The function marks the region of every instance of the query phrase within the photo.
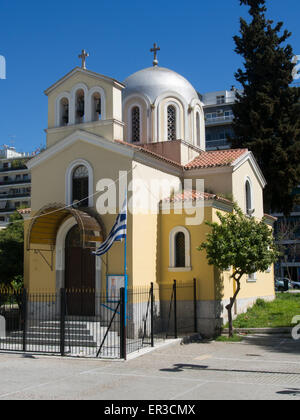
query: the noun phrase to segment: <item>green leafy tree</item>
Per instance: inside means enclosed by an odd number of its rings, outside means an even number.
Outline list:
[[[11,286],[17,289],[22,285],[23,281],[24,251],[24,224],[21,216],[17,211],[11,215],[9,224],[6,229],[0,230],[0,284],[6,286]]]
[[[234,40],[236,45],[235,52],[243,57],[243,69],[238,69],[235,75],[236,80],[241,84],[243,93],[237,95],[237,100],[233,107],[234,118],[233,125],[235,137],[229,139],[234,148],[247,148],[253,152],[267,180],[267,186],[264,192],[265,207],[267,211],[279,211],[290,214],[297,197],[292,194],[293,189],[297,186],[300,180],[300,111],[299,107],[300,89],[290,86],[293,80],[292,72],[294,68],[292,47],[286,43],[291,34],[286,30],[282,31],[283,22],[275,24],[265,16],[266,0],[240,0],[240,4],[249,6],[250,22],[240,18],[240,36],[235,36]]]
[[[229,331],[229,337],[233,337],[232,316],[232,308],[241,289],[241,280],[244,275],[248,275],[257,272],[263,272],[278,259],[278,252],[275,246],[272,230],[267,225],[264,220],[258,221],[253,217],[246,216],[237,205],[234,205],[233,213],[223,215],[217,211],[219,222],[205,222],[211,229],[207,235],[207,239],[198,248],[199,251],[205,250],[207,255],[208,263],[215,266],[221,271],[225,271],[229,267],[233,267],[233,271],[231,277],[236,283],[236,290],[229,303],[226,307],[228,313]]]

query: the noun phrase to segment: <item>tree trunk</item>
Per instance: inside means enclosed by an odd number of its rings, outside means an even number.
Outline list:
[[[238,276],[237,278],[235,277],[236,273],[232,275],[232,278],[236,281],[237,285],[237,288],[235,292],[233,297],[230,298],[230,302],[226,307],[228,314],[228,320],[229,330],[228,334],[229,338],[232,337],[233,337],[233,328],[232,321],[233,323],[232,316],[232,308],[236,300],[236,298],[240,290],[240,280],[242,276],[242,274],[238,274]]]
[[[230,298],[230,304],[227,305],[226,308],[228,312],[228,318],[229,330],[228,335],[229,337],[233,337],[233,333],[232,316],[232,308],[234,303],[233,298]]]

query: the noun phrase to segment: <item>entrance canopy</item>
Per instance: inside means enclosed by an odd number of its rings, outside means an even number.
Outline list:
[[[60,227],[69,217],[74,217],[79,228],[80,234],[80,239],[82,248],[95,248],[95,242],[103,242],[103,228],[98,220],[87,212],[83,210],[76,209],[69,207],[64,209],[64,205],[55,203],[56,204],[50,204],[44,207],[35,215],[31,221],[27,238],[27,249],[38,249],[38,245],[43,245],[43,250],[45,245],[49,245],[52,250],[55,247],[57,234]]]

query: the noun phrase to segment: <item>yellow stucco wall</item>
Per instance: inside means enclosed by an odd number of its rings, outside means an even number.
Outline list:
[[[247,179],[250,181],[252,194],[252,205],[256,211],[252,215],[261,220],[264,214],[263,205],[263,190],[261,185],[248,160],[243,164],[237,170],[233,172],[232,177],[232,186],[233,196],[243,211],[246,211],[246,201],[245,184]]]
[[[177,215],[173,212],[169,215],[160,215],[160,259],[159,282],[163,283],[172,283],[174,279],[180,282],[190,282],[196,277],[198,290],[198,299],[203,300],[227,300],[233,296],[235,286],[232,278],[230,278],[232,270],[226,271],[220,274],[213,266],[208,265],[205,251],[198,251],[197,247],[206,239],[206,235],[209,231],[209,227],[204,223],[197,226],[185,226],[185,214]],[[191,270],[187,271],[179,271],[175,269],[169,269],[169,252],[170,248],[169,239],[171,230],[177,226],[184,226],[189,230],[191,241],[190,247],[191,265]],[[255,282],[248,281],[248,276],[244,276],[241,283],[241,290],[237,299],[248,299],[255,298],[259,296],[264,297],[274,296],[274,274],[272,265],[270,272],[256,273],[257,278]],[[204,220],[209,221],[218,221],[217,214],[217,209],[213,207],[205,207],[204,212]]]
[[[131,175],[132,161],[127,157],[85,142],[78,140],[62,152],[64,153],[58,153],[32,169],[31,173],[32,177],[32,209],[31,218],[40,209],[48,204],[55,203],[59,203],[63,205],[66,203],[66,172],[69,165],[77,159],[85,158],[93,168],[94,178],[93,192],[96,192],[96,188],[98,181],[104,178],[110,180],[109,183],[119,179],[119,170],[128,171],[128,181],[131,181]],[[28,285],[30,280],[31,287],[39,289],[44,288],[48,290],[55,288],[55,250],[53,254],[53,270],[48,266],[41,256],[33,251],[28,252],[25,248],[25,281]],[[110,252],[108,258],[108,262],[103,256],[102,273],[102,280],[101,284],[105,285],[105,276],[107,273],[116,274],[122,274],[124,265],[123,260],[123,244],[116,243]],[[102,214],[101,218],[106,228],[108,234],[116,218],[116,214]],[[131,261],[132,257],[131,248],[131,217],[129,214],[128,221],[128,267],[131,271]],[[43,255],[50,260],[51,253],[44,250]],[[94,195],[94,209],[100,193]],[[119,196],[119,185],[117,181],[116,186],[117,199]],[[25,244],[27,237],[27,226],[29,222],[26,222],[25,237]],[[40,246],[37,248],[45,248]]]
[[[190,171],[186,173],[186,177],[190,177],[194,182],[194,187],[196,187],[196,179],[204,179],[204,190],[207,192],[228,197],[232,197],[232,171],[228,168],[219,168],[206,171],[199,171],[198,173],[195,171]]]
[[[274,281],[274,268],[273,264],[270,268],[270,272],[260,272],[256,273],[256,281],[249,281],[247,274],[241,278],[241,289],[238,295],[238,299],[244,299],[260,297],[266,297],[275,296]],[[227,300],[232,297],[235,290],[235,283],[231,277],[232,271],[232,267],[229,271],[225,271],[219,278],[219,274],[216,271],[215,276],[215,280],[216,284],[219,284],[221,279],[220,295],[223,299]],[[215,222],[219,221],[217,214],[217,210],[213,208],[213,216],[212,220]]]
[[[115,180],[119,178],[119,170],[127,171],[131,172],[131,162],[129,158],[122,155],[79,140],[63,150],[63,153],[58,153],[46,160],[40,165],[31,169],[32,177],[32,198],[31,202],[33,211],[36,211],[48,203],[59,202],[64,203],[66,196],[65,192],[66,184],[65,186],[66,171],[70,164],[78,159],[83,159],[89,162],[94,172],[94,180],[93,191],[96,191],[97,182],[102,179],[108,179]],[[94,201],[97,201],[97,195],[94,195]]]
[[[94,76],[90,74],[80,71],[72,74],[64,80],[48,93],[48,120],[47,143],[48,147],[54,144],[68,135],[72,134],[76,130],[81,129],[91,133],[98,134],[108,139],[123,139],[123,126],[118,123],[122,121],[122,87],[115,84],[112,80]],[[88,90],[95,87],[101,87],[105,93],[105,120],[93,122],[85,122],[81,124],[73,124],[66,127],[55,127],[56,104],[56,100],[59,95],[65,92],[71,94],[72,90],[78,84],[84,84]]]
[[[159,276],[159,282],[163,284],[172,283],[175,279],[179,282],[192,282],[195,277],[198,284],[198,298],[205,300],[213,300],[215,295],[214,286],[214,268],[208,265],[205,252],[198,251],[197,248],[206,238],[206,234],[209,230],[209,227],[203,223],[197,226],[185,226],[185,219],[187,215],[185,214],[174,214],[174,210],[171,210],[171,215],[160,214],[160,256],[159,261],[160,265]],[[190,240],[191,270],[187,271],[178,271],[175,269],[170,268],[169,252],[170,248],[170,231],[177,226],[184,226],[186,227],[190,234]],[[212,217],[212,207],[205,207],[204,212],[204,219],[210,221]]]
[[[131,130],[128,125],[131,121],[131,113],[133,105],[138,105],[140,109],[140,125],[141,123],[140,134],[141,134],[140,141],[142,143],[148,143],[148,135],[147,119],[148,121],[147,114],[147,106],[144,100],[138,97],[133,98],[128,100],[125,105],[124,108],[123,118],[125,122],[124,137],[126,141],[130,142],[132,141],[131,134]]]
[[[264,216],[263,203],[263,189],[257,175],[248,160],[246,161],[233,171],[232,167],[226,167],[197,170],[191,170],[186,173],[186,178],[191,178],[195,187],[196,179],[204,179],[204,187],[205,191],[211,193],[235,200],[244,213],[246,209],[246,201],[245,184],[247,179],[250,180],[252,193],[252,203],[255,210],[253,214],[256,218],[260,219]]]
[[[160,251],[159,249],[160,243],[160,216],[158,215],[159,201],[163,198],[170,197],[170,190],[162,185],[172,185],[177,192],[181,184],[178,177],[137,162],[133,162],[134,169],[132,177],[133,182],[137,182],[136,187],[136,192],[141,191],[145,192],[145,200],[137,200],[134,205],[135,211],[132,217],[133,228],[132,233],[133,237],[132,241],[133,263],[133,283],[140,286],[145,285],[149,286],[151,282],[156,283],[158,279]],[[151,185],[159,188],[157,189],[151,189]],[[153,211],[149,208],[153,206]]]

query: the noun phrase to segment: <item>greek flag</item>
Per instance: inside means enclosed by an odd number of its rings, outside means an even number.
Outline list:
[[[97,250],[92,253],[96,255],[100,256],[106,253],[111,247],[115,241],[120,241],[125,238],[126,238],[127,226],[127,203],[125,198],[125,200],[121,211],[118,215],[114,225],[111,230],[106,240],[101,244]]]

